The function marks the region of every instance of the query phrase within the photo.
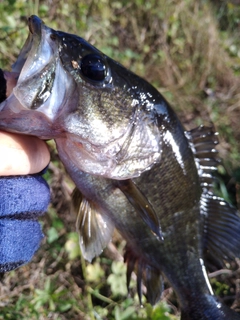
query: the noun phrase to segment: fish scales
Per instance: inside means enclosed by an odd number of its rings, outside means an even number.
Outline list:
[[[105,55],[80,37],[49,28],[37,16],[30,16],[29,21],[29,36],[12,70],[20,73],[17,84],[9,98],[0,104],[0,129],[15,132],[37,136],[42,139],[55,139],[60,158],[77,187],[73,194],[74,209],[77,214],[77,225],[80,247],[85,258],[90,261],[101,252],[111,239],[113,229],[117,228],[127,242],[125,261],[127,265],[127,282],[128,286],[132,271],[137,267],[137,288],[141,303],[141,280],[146,282],[148,300],[154,304],[161,298],[163,274],[176,292],[180,303],[182,320],[209,320],[240,319],[240,315],[229,309],[214,296],[207,276],[205,255],[206,251],[220,263],[240,256],[240,221],[237,211],[222,199],[213,195],[211,189],[214,178],[212,174],[218,163],[215,146],[217,141],[214,129],[202,126],[187,133],[173,110],[160,93],[147,82]]]

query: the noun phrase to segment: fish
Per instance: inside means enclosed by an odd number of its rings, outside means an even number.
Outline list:
[[[0,130],[36,136],[43,140],[54,139],[61,160],[76,186],[73,196],[73,207],[78,217],[76,222],[81,250],[85,259],[90,261],[101,253],[111,239],[114,228],[118,230],[127,243],[124,258],[127,265],[127,283],[128,288],[132,272],[136,269],[137,277],[137,291],[142,304],[142,281],[146,284],[148,301],[153,305],[158,302],[161,297],[164,279],[170,283],[177,295],[181,310],[181,320],[209,320],[240,319],[240,315],[227,307],[215,296],[207,275],[207,255],[220,266],[240,256],[240,219],[237,210],[223,199],[213,194],[214,174],[219,162],[216,146],[219,140],[213,126],[202,126],[186,131],[173,109],[164,97],[149,83],[103,53],[79,36],[50,28],[38,17],[34,15],[28,18],[29,35],[16,61],[12,67],[13,72],[19,73],[18,81],[11,95],[0,104]]]

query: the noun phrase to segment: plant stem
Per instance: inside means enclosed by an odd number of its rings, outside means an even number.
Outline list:
[[[86,265],[85,259],[83,258],[82,254],[80,255],[81,259],[81,265],[82,267],[83,277],[86,282],[87,300],[87,305],[89,313],[90,318],[93,320],[95,320],[94,311],[92,300],[91,294],[91,290],[93,290],[88,284],[87,278]]]

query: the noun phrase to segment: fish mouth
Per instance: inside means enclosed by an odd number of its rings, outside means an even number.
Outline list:
[[[17,108],[36,110],[45,114],[49,119],[53,120],[59,109],[60,102],[64,100],[65,92],[64,88],[66,87],[65,82],[66,76],[59,57],[59,46],[60,40],[56,31],[46,26],[42,20],[38,17],[33,15],[28,18],[29,35],[16,61],[12,67],[12,71],[19,73],[18,81],[14,89],[12,94],[9,98],[13,95],[18,101]],[[13,109],[14,107],[9,104],[9,108]],[[15,110],[17,113],[19,110]]]
[[[48,28],[40,18],[33,15],[28,18],[28,24],[29,32],[28,37],[20,52],[20,53],[15,63],[13,64],[12,69],[13,72],[23,73],[24,69],[28,67],[32,67],[30,63],[37,62],[36,68],[40,67],[40,59],[42,53],[47,64],[49,59],[49,55],[52,54],[50,48],[51,46],[48,40],[47,42],[48,34],[55,30]],[[51,49],[54,50],[54,48]],[[35,60],[34,58],[35,55]]]
[[[38,17],[34,15],[33,15],[28,18],[28,24],[29,30],[31,34],[39,34],[40,36],[41,32],[41,29],[43,21]]]
[[[14,89],[14,93],[20,102],[24,101],[24,107],[35,110],[44,105],[51,95],[54,84],[58,53],[58,46],[55,40],[53,41],[51,36],[54,31],[46,26],[41,19],[36,16],[32,16],[28,18],[29,34],[28,38],[18,58],[14,67],[21,71],[17,85]]]

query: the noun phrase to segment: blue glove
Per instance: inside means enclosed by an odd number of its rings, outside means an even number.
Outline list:
[[[30,261],[36,251],[39,247],[43,236],[39,222],[37,220],[39,216],[43,215],[47,208],[50,201],[50,195],[49,186],[39,173],[34,175],[1,177],[0,180],[0,272],[4,272],[12,270]]]

